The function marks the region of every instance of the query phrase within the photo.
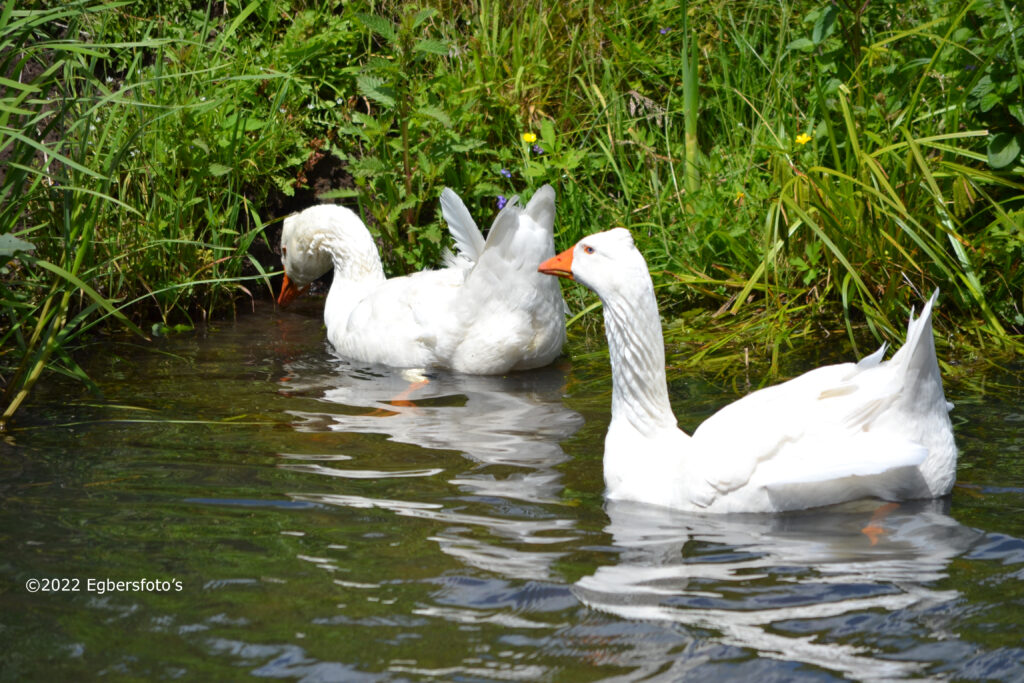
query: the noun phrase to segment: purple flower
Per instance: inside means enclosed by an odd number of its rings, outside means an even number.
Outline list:
[[[502,176],[506,178],[511,178],[511,173],[508,169],[502,168],[499,172],[501,176]]]
[[[661,28],[658,32],[662,35],[668,34],[669,30],[668,28]]]
[[[533,144],[531,150],[536,154],[541,155],[539,154],[544,154],[544,149],[538,144]]]
[[[507,202],[506,197],[502,195],[498,195],[497,200],[497,206],[498,210],[503,209]]]

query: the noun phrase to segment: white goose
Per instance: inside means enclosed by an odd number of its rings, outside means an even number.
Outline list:
[[[498,374],[548,365],[560,354],[565,338],[564,304],[557,282],[536,272],[537,264],[554,254],[553,233],[555,194],[549,185],[537,190],[524,210],[513,197],[497,216],[485,241],[460,197],[446,187],[441,197],[442,211],[460,253],[446,256],[446,268],[386,280],[374,240],[360,218],[348,209],[334,205],[315,206],[285,219],[280,240],[285,277],[277,303],[285,306],[311,282],[333,267],[334,278],[326,300],[324,315],[328,338],[339,354],[354,361],[410,368],[442,368],[470,374]]]
[[[603,304],[613,379],[612,418],[605,441],[604,470],[607,497],[691,511],[722,512],[767,512],[807,508],[870,497],[892,500],[938,497],[949,493],[954,483],[957,452],[937,362],[930,319],[935,292],[918,318],[909,322],[906,344],[888,361],[882,361],[885,347],[858,362],[821,367],[784,383],[752,393],[719,411],[699,426],[692,437],[678,429],[669,403],[664,362],[664,345],[656,299],[647,266],[627,229],[618,228],[582,239],[576,246],[541,264],[539,272],[573,279],[596,291]]]

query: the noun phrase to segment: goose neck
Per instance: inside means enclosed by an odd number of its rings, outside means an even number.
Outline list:
[[[677,427],[669,402],[665,366],[664,343],[657,303],[649,276],[647,280],[627,295],[602,296],[613,378],[612,419],[627,419],[637,431],[650,437],[659,430]]]
[[[365,227],[359,226],[362,230],[326,231],[320,235],[320,247],[330,254],[334,270],[335,281],[362,282],[379,282],[385,279],[382,265],[378,251],[370,233]]]

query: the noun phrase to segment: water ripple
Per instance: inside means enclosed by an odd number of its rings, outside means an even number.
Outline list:
[[[419,477],[429,477],[439,474],[445,470],[438,468],[433,468],[412,470],[392,471],[334,468],[311,464],[278,464],[279,468],[298,472],[351,479],[385,479]]]
[[[945,577],[950,560],[971,548],[982,536],[947,516],[940,501],[903,505],[884,519],[886,532],[873,544],[861,531],[872,514],[859,506],[787,515],[700,517],[622,503],[608,504],[610,523],[607,529],[621,551],[619,564],[601,567],[574,583],[573,593],[589,607],[630,620],[666,621],[715,632],[723,644],[751,650],[766,658],[807,663],[857,679],[883,679],[916,675],[924,666],[919,661],[900,661],[868,646],[832,642],[820,632],[802,634],[791,625],[809,621],[854,620],[880,610],[889,614],[953,603],[960,597],[956,591],[937,589],[929,585]],[[735,560],[704,563],[701,551],[710,546],[718,556],[724,546],[737,553]],[[729,585],[742,582],[741,594],[728,595]]]

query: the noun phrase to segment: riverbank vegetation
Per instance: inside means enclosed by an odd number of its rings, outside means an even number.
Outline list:
[[[143,338],[228,312],[241,300],[269,296],[279,218],[316,201],[339,201],[358,208],[377,237],[390,274],[436,264],[447,237],[436,206],[441,187],[452,186],[486,226],[503,198],[552,182],[558,193],[558,248],[613,225],[630,226],[656,277],[669,341],[697,336],[693,363],[742,352],[772,359],[791,340],[844,329],[851,340],[900,339],[909,309],[941,286],[941,335],[987,353],[1018,348],[1024,327],[1024,19],[1013,2],[918,0],[897,3],[724,1],[546,3],[527,0],[423,3],[242,0],[24,3],[5,0],[0,15],[0,360],[5,425],[40,377],[59,372],[89,382],[74,360],[77,344],[111,329],[127,328]],[[574,310],[592,302],[581,289],[567,289]]]

